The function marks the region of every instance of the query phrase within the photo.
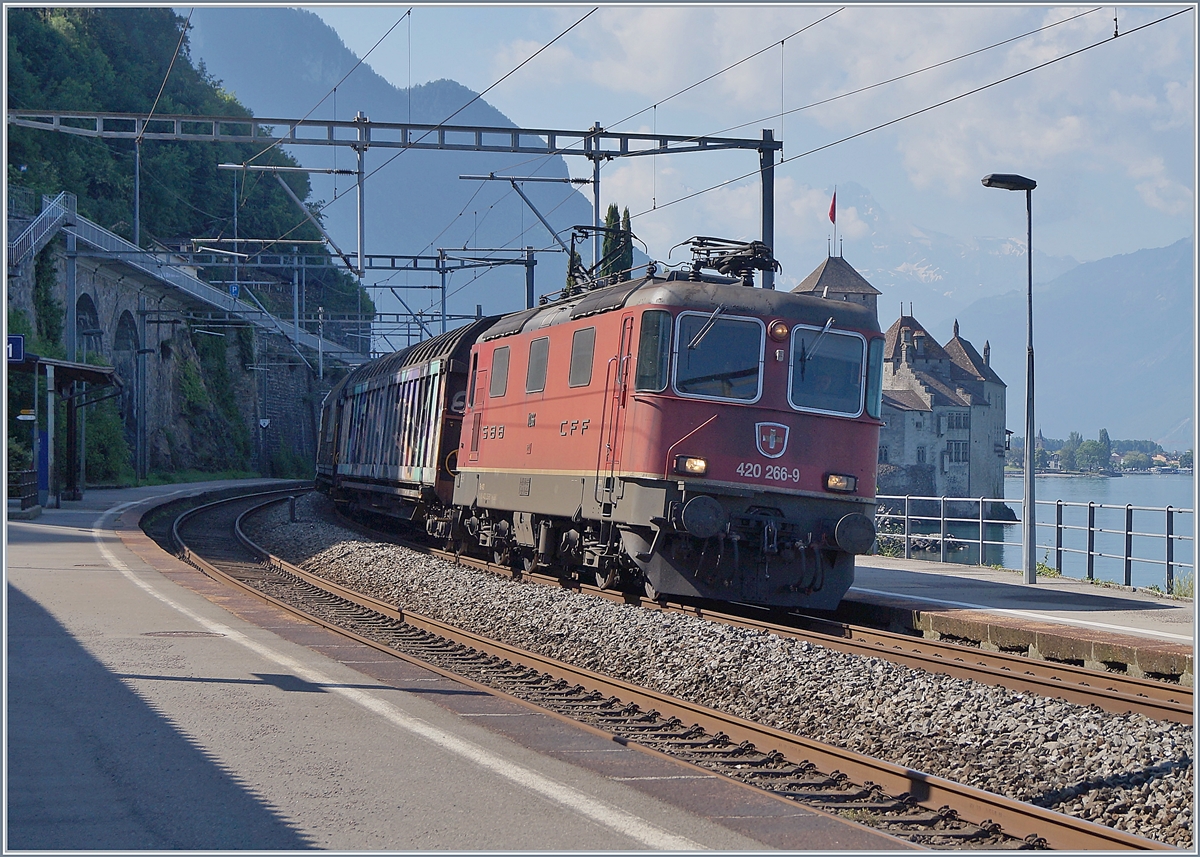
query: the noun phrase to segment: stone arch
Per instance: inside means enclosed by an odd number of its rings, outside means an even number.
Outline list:
[[[113,365],[123,385],[119,402],[119,407],[127,442],[134,443],[136,434],[136,408],[135,389],[137,353],[140,347],[137,325],[131,312],[127,310],[120,315],[113,339]]]
[[[85,353],[103,351],[103,335],[95,332],[101,330],[97,308],[92,296],[84,292],[77,300],[75,310],[77,359],[83,362]]]

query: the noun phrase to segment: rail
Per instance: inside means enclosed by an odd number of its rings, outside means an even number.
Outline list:
[[[1194,509],[1144,506],[1040,500],[1035,504],[1049,514],[1052,509],[1052,520],[1035,520],[1035,552],[1044,554],[1043,567],[1061,575],[1069,573],[1065,559],[1072,558],[1071,569],[1090,581],[1097,578],[1097,560],[1113,562],[1100,564],[1116,581],[1132,587],[1135,564],[1162,570],[1162,592],[1179,595],[1184,583],[1181,572],[1194,579]],[[944,562],[963,562],[956,557],[965,550],[971,564],[990,565],[989,559],[1002,559],[1004,549],[1022,547],[1020,517],[1010,516],[1014,506],[1023,517],[1022,499],[936,497],[912,495],[878,495],[876,553],[921,558]],[[1037,534],[1049,530],[1054,534],[1053,543],[1043,544]],[[1149,532],[1151,519],[1162,523]]]

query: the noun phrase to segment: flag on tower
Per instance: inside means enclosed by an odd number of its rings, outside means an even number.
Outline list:
[[[835,188],[828,214],[831,223],[836,224],[836,190]]]

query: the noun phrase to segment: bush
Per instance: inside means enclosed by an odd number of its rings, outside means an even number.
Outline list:
[[[86,478],[88,483],[133,484],[135,477],[132,465],[132,452],[125,437],[124,426],[117,407],[117,398],[105,400],[86,409]]]

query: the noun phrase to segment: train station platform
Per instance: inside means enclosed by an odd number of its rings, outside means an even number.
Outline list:
[[[229,482],[95,491],[29,521],[9,520],[6,531],[7,743],[5,851],[326,850],[561,851],[833,849],[861,851],[906,849],[908,844],[657,755],[620,745],[599,733],[368,649],[212,580],[159,548],[136,525],[143,512],[168,500],[235,486]]]
[[[869,556],[859,558],[854,584],[836,614],[839,619],[905,633],[975,642],[984,647],[1095,668],[1122,671],[1137,677],[1165,678],[1191,686],[1194,680],[1195,605],[1192,599],[1169,598],[1151,591],[1064,577],[1038,577],[1036,584],[1025,584],[1020,572],[956,564]]]

